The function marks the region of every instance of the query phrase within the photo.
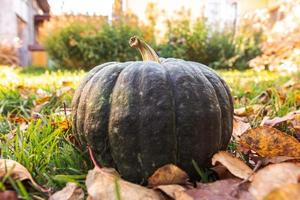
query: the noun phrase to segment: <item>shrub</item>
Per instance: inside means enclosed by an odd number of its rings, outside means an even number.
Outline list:
[[[168,29],[166,37],[166,42],[158,46],[158,53],[163,57],[175,57],[198,62],[205,64],[213,68],[218,69],[224,68],[227,69],[233,68],[238,69],[244,69],[248,68],[248,62],[253,58],[260,54],[260,48],[261,34],[257,32],[251,32],[251,34],[238,34],[236,35],[230,30],[217,31],[206,25],[203,20],[198,21],[192,27],[188,20],[184,19],[175,23],[169,23]]]
[[[0,41],[0,64],[7,65],[15,65],[19,64],[19,60],[17,54],[17,46],[12,44],[7,43],[7,41]]]
[[[55,32],[47,37],[45,41],[45,45],[50,57],[57,65],[69,68],[76,68],[89,69],[104,62],[115,61],[125,61],[138,59],[138,53],[128,45],[129,38],[134,35],[141,35],[141,30],[122,24],[112,25],[106,24],[100,27],[86,23],[74,23]]]

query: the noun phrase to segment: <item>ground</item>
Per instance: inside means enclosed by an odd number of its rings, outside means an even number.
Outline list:
[[[31,67],[25,68],[16,68],[0,66],[0,140],[1,158],[10,159],[17,161],[26,167],[37,182],[47,188],[51,188],[55,191],[63,187],[66,182],[75,181],[85,188],[84,180],[88,169],[91,169],[93,166],[86,151],[81,149],[77,144],[75,138],[71,135],[70,114],[70,106],[73,94],[81,79],[85,75],[85,71],[51,71],[40,68],[35,68]],[[289,87],[288,83],[292,84],[294,80],[299,80],[300,74],[277,73],[266,71],[256,72],[252,70],[245,71],[217,71],[223,77],[230,87],[235,101],[235,108],[252,107],[250,106],[261,104],[267,109],[269,117],[281,116],[298,109],[300,102],[300,95],[299,88]],[[25,198],[34,196],[45,197],[46,194],[39,192],[31,186],[27,187],[31,183],[16,181],[9,179],[3,179],[0,183],[0,190],[4,190],[12,186],[19,194]],[[262,122],[264,115],[260,113],[251,119],[250,123],[253,128]],[[234,141],[230,146],[230,150],[234,151]]]

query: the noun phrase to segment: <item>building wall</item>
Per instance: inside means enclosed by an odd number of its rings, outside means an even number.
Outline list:
[[[16,17],[14,12],[14,8],[11,0],[0,0],[1,11],[2,10],[6,11],[4,12],[0,12],[0,40],[2,41],[4,40],[10,43],[12,43],[13,42],[15,37],[17,37],[17,30]]]
[[[4,41],[14,45],[19,44],[18,55],[21,65],[25,66],[31,64],[31,54],[28,49],[28,45],[33,44],[34,42],[34,15],[38,13],[39,10],[37,5],[36,0],[0,0],[1,10],[5,10],[5,12],[0,12],[0,39],[2,42]]]

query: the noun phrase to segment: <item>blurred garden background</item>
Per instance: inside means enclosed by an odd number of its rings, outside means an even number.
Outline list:
[[[229,84],[234,100],[234,105],[237,110],[237,115],[247,116],[249,126],[255,127],[261,124],[263,120],[285,115],[299,109],[300,103],[300,0],[193,0],[189,1],[179,0],[20,0],[0,0],[1,11],[0,16],[0,146],[1,158],[12,159],[23,164],[38,183],[55,191],[62,188],[67,182],[76,182],[84,188],[84,179],[88,169],[92,169],[92,164],[87,155],[87,151],[80,148],[71,133],[70,105],[74,92],[83,76],[92,68],[105,62],[141,60],[140,54],[129,46],[128,41],[131,36],[137,35],[151,45],[160,57],[173,57],[202,63],[214,69]],[[24,199],[35,197],[44,198],[48,195],[31,186],[25,188],[19,180],[16,185],[12,179],[0,180],[0,192],[12,188]],[[280,128],[288,132],[298,133],[300,139],[299,124],[298,129],[286,130],[286,126]],[[235,148],[234,141],[230,147]]]

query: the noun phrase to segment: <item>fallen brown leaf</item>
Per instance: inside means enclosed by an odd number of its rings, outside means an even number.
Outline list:
[[[237,176],[235,176],[231,173],[230,172],[224,165],[217,165],[211,168],[211,169],[216,172],[217,176],[218,174],[218,179],[222,180],[223,179],[235,178]]]
[[[38,88],[32,87],[31,87],[23,85],[19,85],[17,86],[16,87],[16,88],[20,94],[23,98],[27,98],[31,93],[35,93],[37,89]]]
[[[238,116],[249,116],[255,114],[265,106],[259,104],[255,104],[253,105],[249,105],[249,106],[236,109],[234,109],[234,114]]]
[[[263,199],[264,197],[274,189],[290,183],[298,183],[298,182],[300,175],[300,165],[295,163],[278,163],[280,164],[275,164],[269,165],[260,170],[254,175],[253,180],[250,186],[249,191],[249,192],[259,200]]]
[[[49,102],[49,101],[51,97],[49,96],[46,96],[39,98],[35,100],[35,104],[36,106],[39,105],[44,104],[48,102]]]
[[[291,79],[283,85],[283,88],[286,89],[291,88],[296,89],[300,89],[300,84],[299,80]]]
[[[287,184],[285,185],[280,187],[273,190],[265,197],[264,196],[264,200],[299,200],[300,198],[300,184]]]
[[[202,183],[197,185],[197,188],[184,191],[176,193],[176,200],[209,200],[239,200],[237,199],[246,200],[254,200],[254,197],[244,188],[240,185],[241,181],[242,180],[236,179],[224,179],[226,180],[222,180],[211,183],[206,184],[202,184]],[[247,183],[244,183],[244,185],[247,189]]]
[[[221,151],[213,155],[212,162],[213,166],[214,165],[218,162],[225,166],[233,175],[239,178],[243,179],[247,179],[251,180],[251,177],[250,177],[253,173],[252,169],[248,166],[241,160],[239,158],[233,157],[230,153],[223,151]]]
[[[232,135],[237,139],[239,139],[240,136],[249,129],[251,128],[250,123],[246,122],[241,118],[236,116],[234,116],[233,121],[233,130]]]
[[[0,177],[3,177],[7,175],[11,176],[13,179],[18,180],[24,180],[29,179],[34,187],[44,192],[49,192],[49,190],[45,189],[41,186],[37,184],[34,180],[31,175],[25,167],[19,163],[13,160],[5,159],[0,159]]]
[[[62,86],[73,86],[73,82],[71,81],[63,81],[62,84]]]
[[[271,97],[272,93],[272,89],[268,88],[270,89],[268,89],[252,99],[255,100],[257,102],[264,104],[268,102]]]
[[[9,115],[8,118],[9,121],[15,123],[22,124],[23,123],[27,123],[29,120],[22,116],[13,115]]]
[[[272,119],[270,119],[264,120],[263,124],[261,125],[273,126],[277,125],[277,124],[291,120],[294,120],[299,115],[300,117],[300,110],[292,112],[291,112],[286,115],[282,117],[276,117]]]
[[[86,180],[87,191],[90,199],[97,200],[109,199],[113,200],[117,199],[117,195],[119,194],[121,199],[140,200],[163,200],[165,199],[162,194],[154,190],[143,187],[139,185],[128,182],[124,180],[113,174],[107,172],[102,169],[95,167],[94,169],[89,171]]]
[[[16,192],[11,190],[7,190],[7,191],[0,192],[0,199],[5,200],[18,200],[18,196]]]
[[[70,127],[71,129],[71,124],[69,120],[66,119],[60,122],[57,123],[59,124],[57,124],[59,128],[63,130],[63,131],[67,131]]]
[[[73,183],[67,183],[67,184],[62,190],[58,191],[51,196],[50,196],[49,200],[83,200],[84,198],[84,192],[77,184]]]
[[[293,137],[272,127],[263,126],[258,128],[250,129],[240,137],[240,145],[242,148],[246,148],[254,151],[258,154],[263,157],[288,156],[293,157],[300,157],[300,143]]]
[[[264,165],[264,166],[268,164],[274,164],[290,161],[290,162],[294,161],[298,161],[298,162],[300,161],[300,157],[296,157],[282,156],[275,156],[277,157],[268,158],[264,158],[260,161],[262,161],[262,165]]]
[[[160,191],[164,193],[166,195],[171,198],[176,199],[176,195],[177,195],[181,192],[182,192],[186,190],[187,189],[182,186],[178,185],[160,185],[156,187],[155,188],[155,189]]]
[[[148,178],[148,185],[151,186],[163,185],[176,184],[183,184],[187,182],[188,177],[187,173],[175,165],[171,164],[166,164],[168,165],[165,165],[156,170],[152,176]]]

